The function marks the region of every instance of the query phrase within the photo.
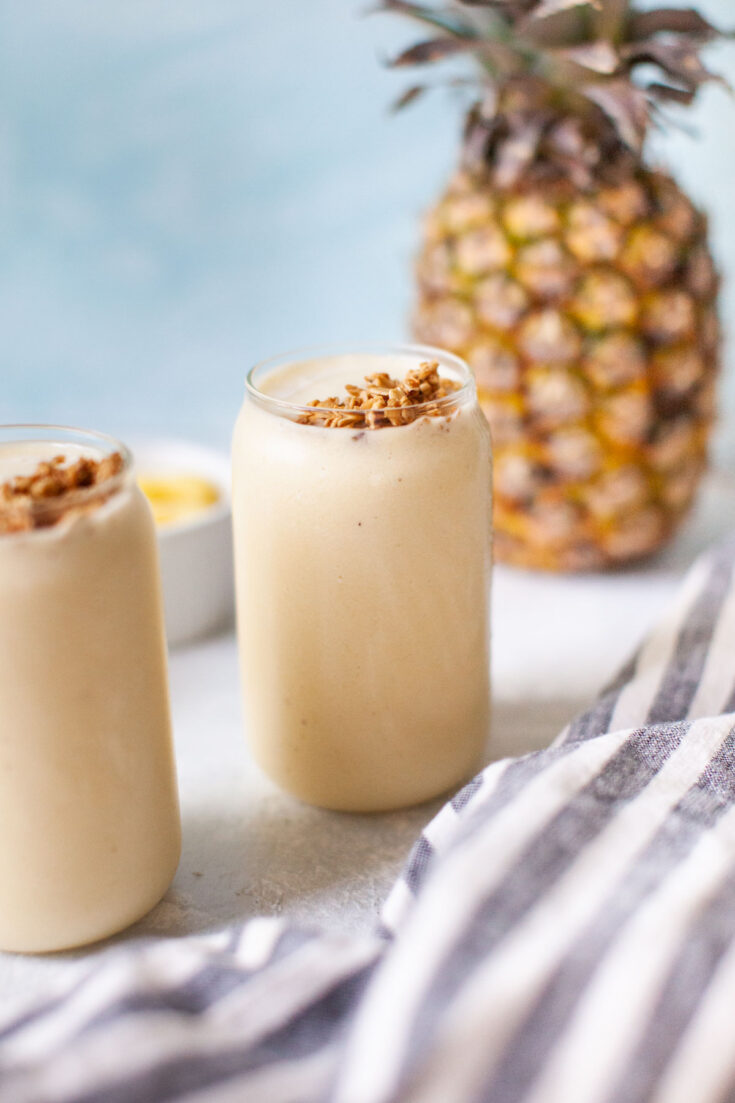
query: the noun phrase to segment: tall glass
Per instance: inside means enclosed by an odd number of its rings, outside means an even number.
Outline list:
[[[460,784],[480,766],[489,729],[489,606],[491,555],[491,452],[488,426],[479,408],[472,374],[459,358],[432,348],[404,346],[339,353],[318,350],[264,362],[250,372],[233,442],[234,521],[239,640],[246,721],[254,756],[277,784],[309,803],[335,809],[362,811],[394,808],[419,802]],[[309,424],[312,399],[338,395],[370,373],[385,372],[397,379],[424,361],[438,361],[441,374],[455,382],[456,390],[438,403],[437,416],[358,430]]]
[[[180,824],[171,739],[166,661],[156,540],[151,512],[131,474],[131,458],[124,446],[100,434],[47,426],[0,426],[0,484],[28,475],[55,455],[64,455],[67,466],[83,457],[99,462],[118,453],[119,471],[105,481],[32,502],[34,526],[18,531],[6,528],[0,535],[0,926],[0,949],[19,951],[49,951],[75,946],[108,936],[138,919],[162,897],[175,873],[180,851]]]

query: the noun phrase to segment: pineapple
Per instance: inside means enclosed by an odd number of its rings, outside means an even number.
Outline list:
[[[497,559],[531,568],[555,570],[599,569],[651,554],[669,538],[691,504],[707,460],[720,341],[716,302],[719,280],[708,248],[706,220],[669,175],[645,163],[642,145],[651,120],[665,102],[690,103],[704,80],[715,79],[700,62],[699,47],[720,33],[692,9],[639,11],[627,0],[460,0],[443,8],[386,0],[380,8],[405,14],[433,26],[434,36],[402,53],[393,64],[414,66],[468,53],[479,63],[480,100],[469,110],[461,166],[427,220],[417,270],[419,297],[414,326],[417,339],[455,351],[471,364],[494,439],[495,541]],[[424,88],[415,85],[398,104],[414,99]]]

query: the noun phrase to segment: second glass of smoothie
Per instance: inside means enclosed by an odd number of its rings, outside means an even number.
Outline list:
[[[0,426],[0,869],[0,950],[37,952],[66,949],[109,936],[137,920],[160,900],[174,875],[180,853],[180,822],[170,723],[167,671],[157,546],[151,511],[133,477],[131,457],[123,445],[100,434],[51,426]]]
[[[461,360],[438,350],[417,346],[344,352],[316,352],[269,361],[251,370],[233,444],[234,523],[239,638],[246,719],[255,759],[279,785],[307,802],[334,809],[370,812],[411,805],[458,786],[481,765],[489,726],[489,602],[491,555],[491,451],[488,425],[479,408],[472,374]]]

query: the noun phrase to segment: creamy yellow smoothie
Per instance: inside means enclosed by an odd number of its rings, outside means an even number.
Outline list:
[[[101,435],[43,427],[0,428],[0,949],[31,952],[64,949],[108,936],[138,919],[162,897],[175,873],[180,851],[180,820],[171,740],[166,660],[156,541],[150,508],[133,480],[127,451]],[[81,461],[82,484],[65,489],[28,483],[42,462],[52,469],[49,479],[59,478]]]
[[[251,372],[233,443],[234,520],[239,642],[247,730],[256,760],[279,785],[307,802],[334,809],[367,811],[407,806],[459,785],[481,765],[489,724],[489,594],[491,559],[491,453],[488,426],[477,404],[473,378],[462,361],[434,349],[314,355],[266,363]],[[340,401],[375,372],[399,380],[426,361],[438,362],[439,374],[454,387],[426,417],[415,407],[408,421],[392,415],[390,393],[378,428],[348,424],[328,426],[307,402],[328,396]]]

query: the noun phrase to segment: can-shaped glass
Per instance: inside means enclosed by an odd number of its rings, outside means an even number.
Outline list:
[[[176,870],[180,851],[180,821],[172,746],[166,658],[156,536],[151,512],[133,477],[127,448],[105,435],[51,426],[0,426],[0,846],[0,949],[36,953],[73,947],[111,935],[140,918],[163,896]]]
[[[459,785],[481,765],[489,728],[489,615],[491,556],[491,449],[488,425],[479,408],[472,374],[463,361],[440,350],[415,345],[350,351],[314,350],[260,363],[250,372],[233,442],[233,493],[238,630],[246,728],[256,761],[278,785],[307,802],[336,810],[377,811],[415,804]],[[429,404],[394,385],[424,364],[434,365],[448,392]],[[327,396],[333,401],[334,418],[312,404]],[[377,409],[349,411],[364,398]]]

